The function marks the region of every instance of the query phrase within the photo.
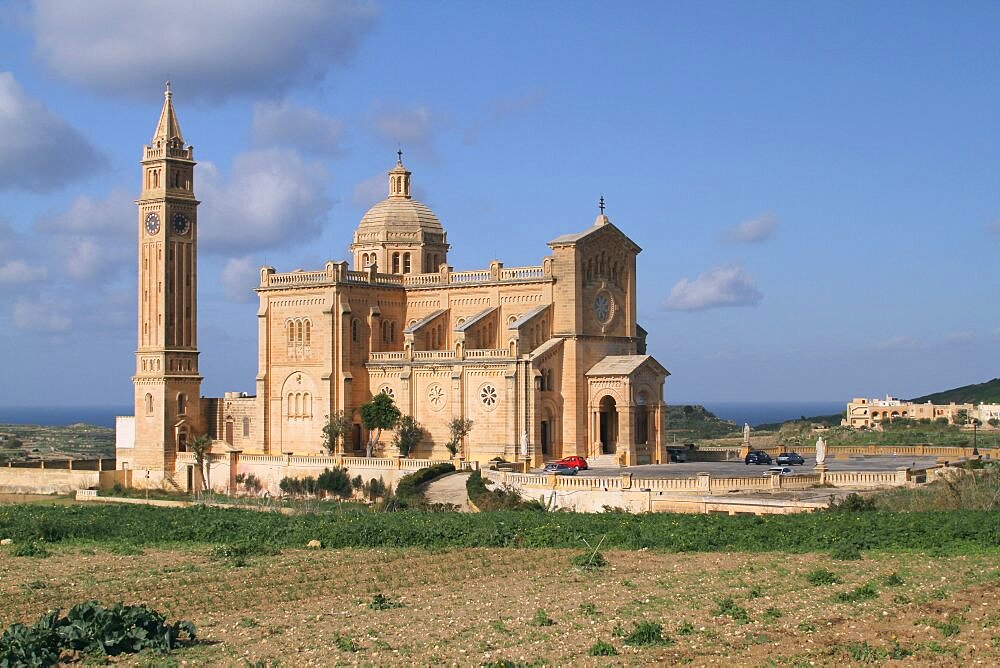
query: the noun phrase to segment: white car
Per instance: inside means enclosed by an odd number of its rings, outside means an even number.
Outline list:
[[[776,467],[771,467],[762,475],[765,477],[772,475],[794,475],[795,473],[790,466],[780,466]]]

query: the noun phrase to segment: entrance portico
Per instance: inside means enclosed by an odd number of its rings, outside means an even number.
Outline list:
[[[669,372],[649,355],[606,356],[587,372],[589,402],[588,439],[588,456],[613,455],[619,464],[630,465],[667,462],[664,437],[665,428],[664,419],[663,385]]]

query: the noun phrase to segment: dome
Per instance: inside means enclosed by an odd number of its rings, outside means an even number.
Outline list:
[[[372,206],[364,215],[359,224],[359,230],[377,228],[408,229],[412,230],[421,229],[438,232],[443,231],[442,225],[436,215],[424,204],[411,198],[397,197],[390,197]]]

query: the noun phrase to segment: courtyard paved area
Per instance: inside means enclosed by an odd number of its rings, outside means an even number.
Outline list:
[[[611,476],[626,472],[631,473],[636,477],[653,478],[684,478],[691,477],[703,472],[708,473],[714,477],[729,477],[762,476],[770,466],[764,465],[746,465],[741,460],[728,462],[697,462],[673,463],[666,465],[650,465],[627,467],[598,467],[579,472],[579,476]],[[835,459],[828,457],[826,461],[828,471],[894,471],[902,467],[922,469],[936,464],[936,457],[914,457],[870,456],[868,457],[855,457],[845,460]],[[792,467],[796,473],[808,474],[814,473],[815,459],[807,458],[805,465]]]

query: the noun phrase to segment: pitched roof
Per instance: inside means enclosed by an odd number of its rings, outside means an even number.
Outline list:
[[[166,90],[164,94],[165,98],[164,103],[158,123],[152,139],[152,145],[158,140],[168,141],[176,139],[183,144],[183,139],[175,111],[172,102],[172,95],[168,81]]]
[[[552,247],[564,245],[573,245],[586,238],[603,230],[612,230],[616,233],[633,247],[635,253],[641,252],[641,248],[618,228],[604,215],[599,215],[597,220],[594,225],[578,233],[566,234],[560,236],[548,242],[548,246]]]
[[[643,366],[650,365],[655,373],[663,373],[666,377],[670,373],[650,355],[617,355],[613,356],[606,356],[586,372],[585,376],[629,376]]]

